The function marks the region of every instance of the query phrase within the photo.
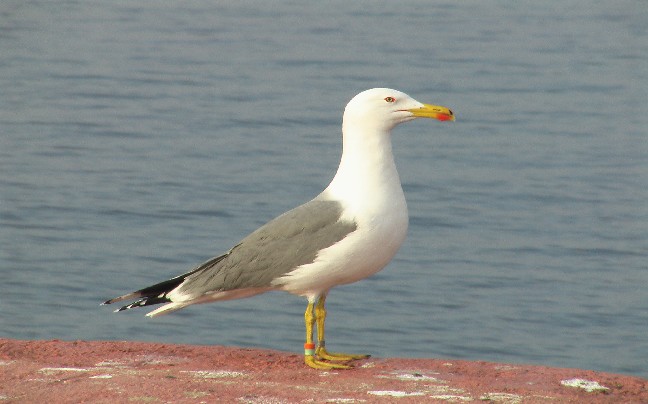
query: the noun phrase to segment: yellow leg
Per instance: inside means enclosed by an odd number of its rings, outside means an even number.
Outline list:
[[[316,369],[346,369],[351,367],[345,365],[330,363],[315,359],[315,345],[313,341],[313,328],[316,320],[315,319],[314,309],[315,303],[309,301],[304,317],[305,318],[306,336],[306,342],[304,346],[305,351],[304,360],[306,365]]]
[[[337,361],[347,361],[367,358],[371,355],[359,354],[335,353],[327,352],[325,345],[325,321],[327,313],[325,307],[326,293],[319,298],[319,299],[315,308],[315,317],[317,325],[317,330],[318,344],[315,352],[316,356],[321,359]]]

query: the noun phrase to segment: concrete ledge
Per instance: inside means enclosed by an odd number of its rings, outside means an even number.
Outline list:
[[[75,341],[28,341],[0,339],[0,402],[96,403],[149,402],[197,403],[206,402],[270,403],[455,402],[542,403],[633,403],[648,402],[648,381],[641,378],[584,370],[439,359],[389,359],[373,358],[358,362],[356,369],[340,371],[317,371],[304,366],[300,355],[276,351],[215,346],[200,346],[131,342]]]

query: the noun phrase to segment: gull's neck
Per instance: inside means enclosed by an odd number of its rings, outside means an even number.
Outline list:
[[[358,125],[353,122],[344,122],[343,127],[343,151],[339,167],[333,180],[324,192],[327,197],[342,201],[349,207],[361,214],[377,214],[386,209],[407,210],[400,181],[392,153],[391,134],[391,128],[371,127],[365,123]]]

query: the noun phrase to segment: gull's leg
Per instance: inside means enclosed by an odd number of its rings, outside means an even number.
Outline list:
[[[313,341],[313,328],[315,324],[315,302],[316,298],[310,299],[304,315],[306,331],[306,341],[304,345],[304,362],[309,366],[316,369],[344,369],[349,368],[349,366],[325,362],[315,359],[315,345]]]
[[[332,353],[327,351],[325,345],[325,323],[326,315],[325,302],[327,295],[323,294],[319,299],[315,308],[315,318],[317,325],[317,330],[318,344],[315,353],[319,358],[328,360],[341,361],[348,361],[358,359],[364,359],[370,357],[370,355],[360,354]]]

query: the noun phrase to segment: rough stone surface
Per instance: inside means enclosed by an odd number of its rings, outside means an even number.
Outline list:
[[[519,403],[648,403],[648,381],[642,378],[584,370],[439,359],[369,359],[357,362],[354,370],[320,371],[304,367],[301,356],[277,351],[216,346],[200,346],[131,342],[77,341],[29,341],[0,339],[0,402],[17,403],[202,403],[222,402],[243,403],[301,403],[428,402],[453,403],[470,402]]]

